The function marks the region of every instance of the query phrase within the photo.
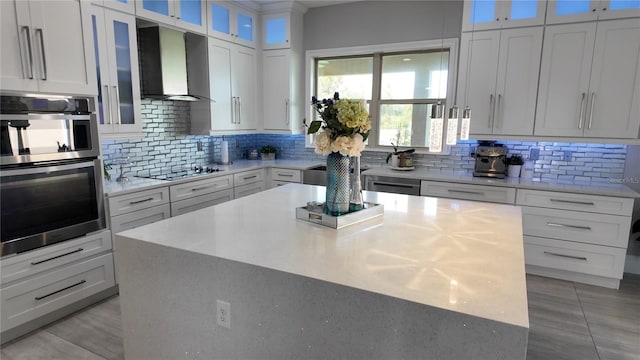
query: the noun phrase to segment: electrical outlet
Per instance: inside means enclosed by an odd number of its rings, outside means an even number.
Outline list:
[[[562,161],[566,161],[568,162],[572,160],[572,151],[564,151],[562,158]]]
[[[540,150],[537,148],[531,148],[530,150],[529,159],[534,161],[539,160]]]
[[[218,325],[230,329],[230,303],[219,300],[217,300],[216,313],[216,321]]]
[[[202,141],[197,141],[197,151],[203,151],[203,145]]]

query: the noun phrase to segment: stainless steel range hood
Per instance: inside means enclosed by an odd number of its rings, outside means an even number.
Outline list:
[[[137,29],[138,41],[138,47],[140,58],[140,69],[142,97],[169,100],[192,101],[200,100],[198,96],[190,95],[188,86],[185,38],[182,32],[158,26],[142,27]]]

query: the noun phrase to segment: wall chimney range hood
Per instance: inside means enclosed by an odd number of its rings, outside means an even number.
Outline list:
[[[190,94],[188,87],[186,53],[184,33],[176,30],[158,26],[142,27],[137,28],[138,42],[138,47],[140,58],[140,69],[142,98],[185,101],[196,101],[200,98]]]

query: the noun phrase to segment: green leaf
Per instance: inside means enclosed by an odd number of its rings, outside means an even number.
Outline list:
[[[309,128],[307,134],[313,134],[317,132],[320,128],[322,124],[322,121],[319,121],[315,120],[317,121],[312,121],[309,126]]]

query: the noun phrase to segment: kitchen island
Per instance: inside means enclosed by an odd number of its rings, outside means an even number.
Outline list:
[[[295,219],[295,209],[308,201],[324,199],[324,187],[291,184],[124,232],[116,237],[125,356],[132,359],[210,359],[217,358],[256,359],[402,359],[525,359],[528,331],[528,317],[520,208],[513,206],[382,193],[365,192],[366,201],[384,204],[385,216],[337,230]],[[230,329],[216,325],[217,300],[230,304]]]

